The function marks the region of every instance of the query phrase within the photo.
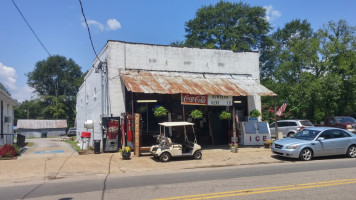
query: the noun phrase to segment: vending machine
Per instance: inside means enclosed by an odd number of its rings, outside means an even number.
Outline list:
[[[103,117],[102,120],[102,126],[103,146],[103,151],[106,152],[117,152],[121,146],[121,142],[120,125],[120,117]]]

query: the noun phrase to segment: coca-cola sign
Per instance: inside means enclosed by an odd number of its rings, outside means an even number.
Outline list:
[[[182,94],[181,96],[181,100],[182,104],[199,105],[207,105],[208,103],[208,99],[207,95],[196,95],[186,94]]]

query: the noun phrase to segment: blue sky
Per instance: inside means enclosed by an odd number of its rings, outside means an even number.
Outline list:
[[[108,40],[117,40],[142,43],[163,44],[169,44],[174,41],[184,40],[185,30],[185,22],[194,18],[196,10],[205,5],[216,4],[219,0],[104,0],[99,1],[91,0],[82,0],[85,14],[89,23],[95,48],[99,53]],[[81,67],[83,72],[90,68],[95,57],[90,42],[87,31],[83,24],[84,20],[81,13],[80,5],[78,0],[14,0],[21,11],[51,55],[61,55],[72,59]],[[0,80],[8,89],[14,98],[20,101],[33,97],[32,90],[26,84],[27,80],[26,73],[33,71],[36,62],[47,59],[48,55],[27,26],[16,9],[11,0],[0,0]],[[305,19],[310,22],[314,30],[320,28],[331,20],[336,22],[341,19],[345,19],[351,26],[356,26],[356,1],[352,0],[253,0],[249,1],[242,1],[253,6],[262,6],[268,10],[268,20],[275,29],[295,19]]]

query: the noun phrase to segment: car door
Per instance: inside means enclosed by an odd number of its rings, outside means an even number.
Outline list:
[[[335,148],[335,154],[345,154],[349,145],[351,140],[351,136],[344,131],[342,130],[332,130],[334,146]]]
[[[317,148],[317,152],[314,152],[318,155],[316,156],[320,156],[333,155],[334,153],[334,142],[332,138],[332,130],[326,130],[319,135],[318,139],[322,137],[323,138],[324,138],[323,140],[319,140],[315,142],[319,142],[318,147],[320,144],[320,148]]]

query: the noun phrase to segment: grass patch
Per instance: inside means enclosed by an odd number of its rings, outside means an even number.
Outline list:
[[[71,139],[67,140],[64,141],[69,144],[70,144],[75,151],[78,151],[80,149],[78,145],[77,146],[78,142],[76,140],[76,136],[73,136]]]

